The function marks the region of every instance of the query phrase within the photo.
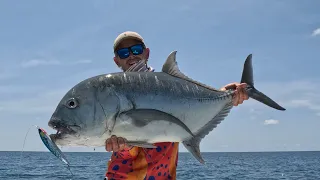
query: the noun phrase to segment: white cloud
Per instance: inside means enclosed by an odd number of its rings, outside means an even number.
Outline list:
[[[305,93],[298,95],[301,97],[298,99],[288,99],[288,100],[283,102],[283,105],[289,108],[307,109],[314,112],[316,116],[320,116],[320,96],[316,94],[312,93]],[[315,90],[314,92],[316,92]]]
[[[318,28],[314,30],[312,34],[312,36],[316,36],[320,35],[320,28]]]
[[[57,60],[39,60],[36,59],[32,60],[21,63],[21,67],[25,68],[29,68],[34,67],[48,65],[62,65],[62,62]],[[77,60],[79,61],[74,61],[63,63],[65,65],[73,65],[84,64],[88,64],[92,63],[92,60]]]
[[[81,60],[77,61],[71,63],[73,64],[88,64],[92,63],[92,60]]]
[[[290,111],[293,109],[298,110],[308,110],[313,111],[316,115],[320,114],[320,95],[317,90],[320,89],[320,84],[319,80],[313,79],[315,80],[306,80],[286,82],[279,82],[257,83],[256,88],[264,93],[283,107]],[[263,112],[266,108],[266,106],[255,100],[251,99],[240,106],[247,107],[251,116],[255,116],[258,111]]]
[[[67,92],[68,88],[64,88],[66,89],[61,89],[53,90],[41,93],[37,94],[39,95],[34,95],[26,96],[23,98],[13,98],[9,100],[3,101],[0,102],[0,108],[2,113],[6,113],[25,114],[23,115],[30,114],[40,114],[44,113],[45,114],[49,113],[49,114],[53,112],[56,107],[58,103],[66,92]]]
[[[9,79],[15,77],[19,76],[18,75],[17,73],[9,72],[0,72],[0,80]]]
[[[38,91],[42,87],[38,85],[29,85],[31,86],[23,85],[0,85],[0,94],[4,95],[5,94],[10,94],[12,95],[18,93],[30,93]]]
[[[8,63],[7,63],[3,61],[1,62],[0,60],[0,80],[2,80],[14,78],[18,77],[19,75],[18,67],[13,63],[12,64]]]
[[[272,125],[279,124],[279,120],[269,119],[270,120],[265,120],[264,123],[264,125]]]
[[[59,61],[53,60],[39,60],[35,59],[33,60],[27,61],[22,63],[21,65],[23,68],[27,68],[34,67],[42,65],[59,65],[60,63]]]
[[[287,104],[287,106],[292,107],[303,107],[307,108],[311,110],[320,111],[320,105],[314,101],[313,101],[310,99],[305,98],[303,99],[296,99],[290,100]]]

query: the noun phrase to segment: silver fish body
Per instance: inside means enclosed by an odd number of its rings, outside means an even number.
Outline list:
[[[160,142],[182,142],[187,149],[191,152],[198,161],[204,163],[200,153],[199,145],[202,139],[216,127],[229,113],[233,106],[232,101],[234,90],[222,91],[213,88],[191,79],[182,73],[177,66],[176,58],[176,53],[174,50],[169,56],[163,67],[162,72],[128,72],[114,73],[92,77],[81,82],[72,88],[63,98],[53,114],[48,126],[58,130],[57,134],[52,134],[50,137],[59,145],[70,146],[104,146],[105,140],[112,135],[126,138],[129,144],[143,147],[154,148],[153,143]],[[247,91],[250,97],[278,110],[286,110],[254,88],[253,83],[251,59],[251,55],[249,55],[244,66],[241,82],[246,82],[248,85]]]
[[[122,83],[114,86],[114,90],[121,99],[120,112],[113,128],[110,131],[118,136],[126,137],[130,141],[143,141],[151,143],[158,142],[180,142],[190,138],[195,134],[210,121],[224,108],[232,102],[232,93],[228,92],[214,91],[188,81],[161,72],[149,73],[151,72],[141,73],[131,73],[124,73],[120,75],[110,75],[114,77],[113,81]]]

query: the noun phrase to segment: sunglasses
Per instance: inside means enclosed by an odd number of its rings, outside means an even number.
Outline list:
[[[127,48],[123,48],[116,51],[119,57],[122,59],[128,58],[130,55],[130,51],[131,51],[133,55],[138,55],[142,54],[144,49],[144,45],[142,44],[138,44]]]

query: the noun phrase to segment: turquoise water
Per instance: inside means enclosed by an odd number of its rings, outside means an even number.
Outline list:
[[[266,180],[273,179],[286,179],[313,180],[320,179],[320,152],[255,152],[241,153],[231,152],[229,153],[203,153],[203,157],[207,161],[206,165],[199,164],[189,153],[180,153],[177,172],[177,179],[216,179],[237,180],[260,179]],[[20,161],[20,152],[0,152],[0,179],[28,179],[41,180],[70,179],[82,179],[103,180],[107,161],[110,157],[110,153],[101,153],[97,152],[83,153],[64,153],[70,162],[72,171],[74,175],[73,177],[62,162],[58,160],[51,154],[47,152],[23,152],[21,162]]]

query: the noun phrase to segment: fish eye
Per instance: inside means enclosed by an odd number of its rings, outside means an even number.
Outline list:
[[[68,108],[76,108],[78,105],[78,103],[76,99],[74,98],[72,98],[68,100],[66,104]]]

